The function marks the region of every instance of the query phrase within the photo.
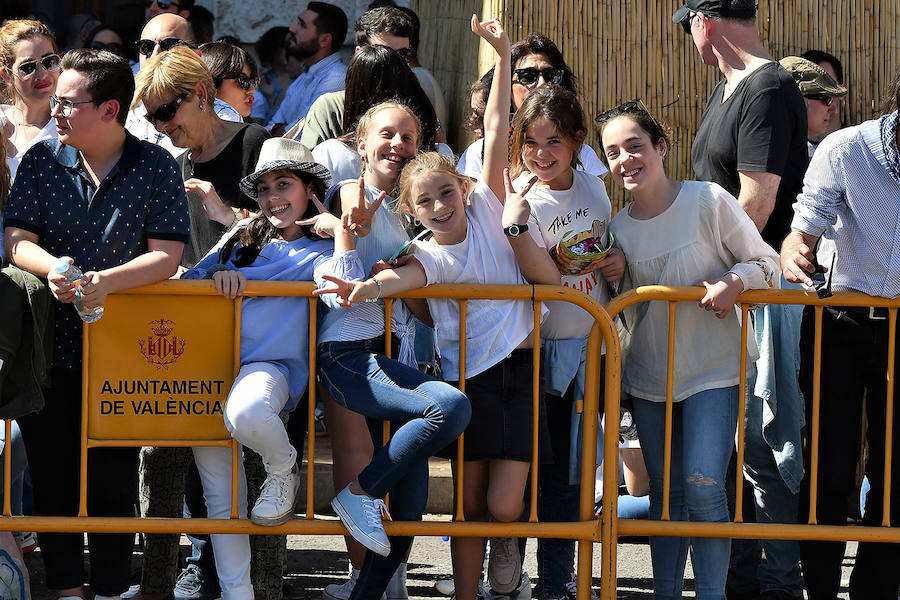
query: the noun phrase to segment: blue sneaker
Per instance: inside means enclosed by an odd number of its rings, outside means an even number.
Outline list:
[[[383,501],[363,494],[359,495],[351,493],[349,483],[331,502],[332,507],[340,518],[351,535],[361,544],[379,555],[386,556],[390,553],[390,543],[382,525],[382,515],[390,521],[390,516]]]

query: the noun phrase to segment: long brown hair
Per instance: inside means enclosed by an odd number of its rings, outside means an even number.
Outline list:
[[[587,129],[584,113],[576,96],[573,92],[561,86],[553,84],[545,84],[532,91],[523,102],[516,114],[516,120],[511,139],[510,158],[510,175],[513,179],[526,170],[522,156],[528,126],[539,118],[546,118],[554,124],[560,137],[571,145],[573,149],[572,159],[570,165],[573,169],[580,164],[579,154]]]

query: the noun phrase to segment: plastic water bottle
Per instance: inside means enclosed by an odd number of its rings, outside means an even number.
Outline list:
[[[84,276],[80,269],[73,264],[70,264],[68,257],[61,257],[54,268],[56,272],[65,277],[67,282],[75,285],[76,298],[72,301],[77,312],[83,321],[87,323],[92,323],[98,320],[103,316],[104,309],[101,305],[90,309],[84,308],[82,297],[82,283]]]

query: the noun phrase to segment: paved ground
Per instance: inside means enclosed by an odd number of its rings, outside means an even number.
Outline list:
[[[285,579],[285,600],[319,600],[323,587],[330,583],[340,583],[346,576],[348,566],[342,540],[336,536],[291,536],[289,540],[288,563],[288,574]],[[434,582],[451,574],[449,544],[437,537],[416,539],[411,555],[408,578],[408,586],[411,598],[447,598],[435,592]],[[618,551],[618,599],[652,599],[652,585],[648,544],[640,540],[625,540],[620,543]],[[39,550],[25,559],[32,577],[32,599],[37,600],[54,600],[45,585]],[[845,560],[841,599],[848,598],[846,585],[856,548],[855,542],[848,545],[848,556]],[[525,567],[535,577],[534,540],[530,540]],[[594,545],[594,588],[599,587],[599,545]],[[686,575],[685,597],[694,598],[692,573],[689,566]],[[182,537],[182,555],[189,551],[186,539]],[[136,552],[134,564],[139,564],[140,558]]]

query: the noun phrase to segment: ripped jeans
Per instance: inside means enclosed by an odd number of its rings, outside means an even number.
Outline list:
[[[734,444],[738,409],[738,386],[703,391],[673,404],[670,504],[670,516],[673,521],[725,522],[729,520],[724,483],[728,464]],[[698,538],[652,536],[650,540],[654,585],[654,599],[659,600],[681,598],[687,553],[690,549],[698,599],[723,599],[730,555],[730,540],[726,538]],[[634,398],[633,412],[650,481],[650,519],[659,520],[662,512],[664,459],[665,403]]]

